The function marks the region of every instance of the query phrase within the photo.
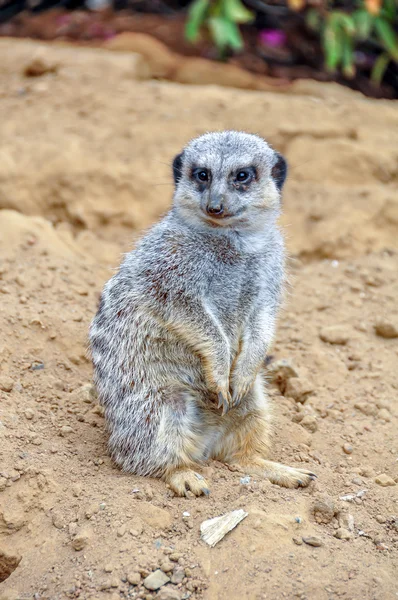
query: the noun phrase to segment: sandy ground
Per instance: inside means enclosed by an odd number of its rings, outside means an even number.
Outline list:
[[[1,600],[157,598],[161,600],[212,599],[390,600],[398,596],[398,441],[397,437],[398,297],[398,107],[391,102],[370,100],[332,85],[314,85],[292,95],[134,80],[134,66],[125,55],[112,55],[112,66],[102,53],[87,68],[87,54],[76,48],[66,60],[57,58],[57,71],[28,79],[14,42],[2,41],[3,58],[0,65],[0,460],[0,579]],[[305,490],[286,490],[254,478],[241,481],[244,475],[213,462],[205,468],[212,490],[210,498],[175,498],[162,482],[120,473],[107,456],[104,422],[90,385],[91,367],[86,357],[87,332],[102,286],[138,234],[169,207],[172,193],[170,161],[189,138],[210,129],[239,128],[262,134],[288,157],[291,168],[284,198],[283,224],[290,253],[291,289],[280,321],[271,366],[269,393],[274,401],[277,420],[273,459],[314,470],[319,478]],[[213,549],[200,540],[200,522],[241,507],[249,516]],[[172,580],[157,591],[146,589],[143,579],[158,568]],[[281,359],[289,361],[291,378],[278,365]]]

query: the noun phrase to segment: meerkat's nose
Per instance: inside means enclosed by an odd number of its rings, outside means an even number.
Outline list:
[[[224,206],[223,202],[224,198],[222,195],[217,195],[210,197],[209,201],[206,207],[206,212],[211,216],[222,216],[224,212]]]

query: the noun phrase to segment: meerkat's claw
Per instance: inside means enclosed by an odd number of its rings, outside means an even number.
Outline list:
[[[262,475],[272,483],[284,487],[291,488],[306,487],[318,477],[315,474],[305,469],[291,467],[270,461],[258,457],[247,463],[243,466],[246,473]]]
[[[272,483],[277,484],[283,487],[294,488],[303,487],[307,487],[311,481],[314,481],[317,477],[315,474],[305,469],[290,467],[283,465],[278,465],[278,468],[273,469],[271,472],[267,472],[267,476]]]
[[[233,386],[232,399],[232,406],[238,406],[250,390],[252,386],[253,382],[251,379],[242,379],[237,385]]]
[[[231,398],[229,392],[226,398],[222,392],[218,392],[218,408],[222,408],[222,414],[223,416],[228,412],[232,405]]]

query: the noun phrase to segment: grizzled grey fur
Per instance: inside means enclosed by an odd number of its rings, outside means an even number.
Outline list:
[[[263,422],[264,436],[268,433],[269,409],[260,369],[272,340],[284,279],[284,244],[276,222],[280,212],[280,193],[286,174],[286,161],[259,137],[241,132],[225,131],[206,134],[192,141],[174,161],[173,170],[176,187],[171,211],[154,226],[126,257],[119,270],[105,285],[97,314],[92,323],[90,337],[96,384],[110,433],[109,446],[113,458],[123,469],[138,474],[167,478],[175,470],[189,468],[211,458],[234,462],[245,462],[239,446],[253,430],[242,431],[249,415]],[[306,477],[302,470],[297,485],[307,485]],[[187,476],[182,485],[197,492]],[[170,476],[171,487],[182,493]],[[195,473],[198,482],[204,478]],[[207,492],[207,483],[200,491]]]

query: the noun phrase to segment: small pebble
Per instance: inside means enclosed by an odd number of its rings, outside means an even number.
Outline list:
[[[384,319],[378,321],[374,326],[376,334],[380,337],[388,339],[397,338],[398,336],[398,322],[393,322],[390,320]]]
[[[313,384],[309,381],[303,378],[295,377],[287,380],[285,391],[284,389],[284,395],[293,398],[297,402],[302,404],[306,402],[307,398],[314,392],[314,388]]]
[[[160,568],[164,573],[168,573],[173,570],[174,566],[173,562],[172,562],[168,559],[166,559],[161,563]]]
[[[325,498],[317,500],[314,505],[313,509],[315,520],[319,523],[326,524],[331,522],[335,514],[335,505],[332,499],[326,496]]]
[[[171,583],[175,584],[176,585],[182,583],[183,580],[185,576],[185,570],[183,567],[179,566],[175,566],[171,578]]]
[[[335,537],[339,539],[346,540],[351,539],[351,532],[344,528],[340,528],[336,530]]]
[[[183,558],[183,554],[178,552],[172,552],[174,553],[170,554],[170,560],[174,561],[172,562],[177,562],[181,559]]]
[[[386,519],[385,517],[381,515],[377,515],[376,517],[376,521],[381,524],[382,524],[386,523]]]
[[[297,537],[293,537],[292,539],[295,544],[297,545],[301,545],[303,544],[303,540],[302,539]]]
[[[91,537],[91,533],[87,530],[84,530],[84,529],[77,533],[75,537],[72,541],[72,546],[76,551],[80,551],[81,550],[87,546],[89,542]]]
[[[27,408],[24,413],[26,419],[28,420],[32,420],[34,417],[34,411],[32,409],[28,408]]]
[[[348,443],[345,443],[343,446],[343,450],[345,454],[352,454],[353,450],[353,446]]]
[[[74,432],[73,428],[67,425],[63,425],[60,430],[61,437],[62,436],[68,435]]]
[[[24,68],[23,73],[26,77],[39,77],[47,73],[54,73],[58,70],[58,65],[49,62],[44,58],[38,56],[31,58]]]
[[[300,424],[311,433],[313,433],[317,431],[318,427],[318,425],[316,417],[309,415],[305,415]]]
[[[349,340],[349,334],[346,326],[342,325],[335,325],[322,328],[319,335],[321,340],[328,343],[336,345],[345,345]]]
[[[394,486],[396,485],[396,482],[389,476],[383,473],[379,475],[375,478],[375,482],[381,486],[383,487]]]
[[[140,573],[136,572],[128,572],[127,575],[127,580],[129,584],[137,586],[141,583],[141,577]]]
[[[319,547],[323,546],[323,542],[318,538],[314,536],[311,536],[307,537],[302,537],[303,542],[308,545],[315,547]]]
[[[31,364],[31,370],[34,371],[41,370],[45,368],[44,363],[37,361],[36,361]]]
[[[156,600],[181,600],[181,596],[179,591],[173,588],[168,586],[169,587],[162,588],[158,593],[156,596]]]
[[[14,385],[14,381],[9,377],[4,375],[0,377],[0,390],[4,391],[8,393],[12,391]]]
[[[388,551],[389,548],[388,547],[385,543],[378,543],[380,544],[375,544],[377,550],[386,551]]]
[[[143,583],[146,588],[150,590],[157,590],[170,581],[170,579],[162,570],[158,569],[153,572],[145,578]]]
[[[338,523],[339,527],[348,530],[349,532],[353,532],[355,523],[353,515],[349,513],[345,512],[341,512],[338,517]]]

